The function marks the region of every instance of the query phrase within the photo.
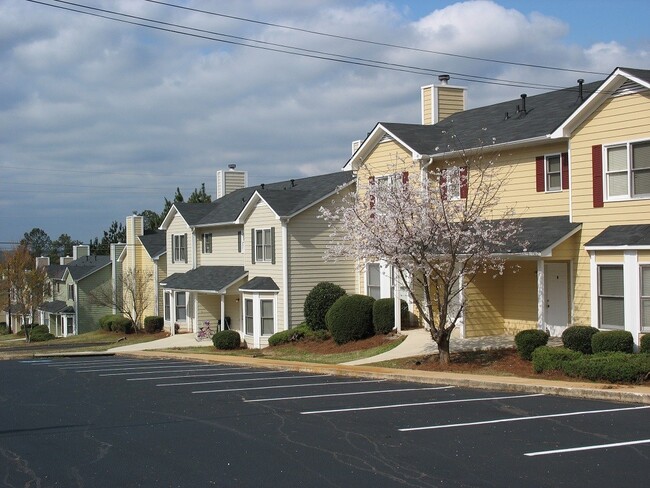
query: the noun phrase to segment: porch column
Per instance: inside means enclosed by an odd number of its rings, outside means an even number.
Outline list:
[[[220,320],[221,325],[220,330],[225,330],[225,294],[221,294],[220,300],[221,299]]]
[[[641,333],[640,324],[640,311],[639,307],[640,287],[640,272],[638,262],[637,250],[626,250],[624,253],[624,307],[625,329],[632,333],[635,351],[639,347],[639,337]]]
[[[545,284],[544,271],[544,262],[541,258],[537,262],[537,287],[538,309],[538,329],[544,330],[545,321],[544,317],[545,317],[546,300],[544,282]]]
[[[394,315],[395,329],[398,334],[401,333],[401,302],[399,280],[399,274],[394,268],[392,269],[393,281],[394,310]]]

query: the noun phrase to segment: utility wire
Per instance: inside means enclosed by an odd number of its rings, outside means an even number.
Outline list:
[[[388,43],[334,34],[302,28],[267,22],[210,11],[184,6],[156,0],[144,0],[144,1],[184,10],[246,22],[261,25],[295,31],[320,36],[344,40],[379,46],[452,57],[479,61],[540,69],[568,72],[599,75],[608,75],[608,73],[594,71],[565,68],[543,65],[510,61],[456,54]]]
[[[89,6],[62,0],[52,0],[69,6],[51,4],[36,0],[26,0],[34,3],[119,22],[182,35],[240,46],[305,57],[400,72],[429,76],[435,73],[443,72],[454,75],[459,80],[470,82],[497,85],[523,87],[540,90],[565,88],[560,86],[507,80],[432,69],[386,62],[302,48],[294,46],[273,43],[180,25]],[[229,38],[227,39],[218,39],[205,34]],[[196,33],[180,31],[172,28],[189,30]],[[105,14],[115,15],[126,18],[116,18]],[[164,26],[151,25],[141,22],[147,22]],[[260,45],[248,44],[249,41]],[[78,8],[86,9],[91,11],[82,10]]]

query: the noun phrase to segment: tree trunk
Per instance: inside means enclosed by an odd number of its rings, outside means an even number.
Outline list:
[[[432,338],[436,343],[438,347],[439,355],[439,364],[449,364],[450,360],[450,332],[445,330],[439,330],[434,333],[432,328]]]

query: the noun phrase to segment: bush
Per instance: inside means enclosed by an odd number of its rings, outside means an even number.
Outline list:
[[[371,336],[375,333],[372,322],[372,316],[373,306],[375,299],[371,297],[363,295],[353,295],[349,296],[345,295],[340,297],[330,308],[325,316],[327,327],[336,343],[341,344]]]
[[[641,337],[640,342],[639,352],[642,353],[650,353],[650,334],[646,334]]]
[[[10,331],[8,326],[5,322],[1,322],[0,325],[0,335],[6,335],[10,333]]]
[[[537,373],[541,373],[545,371],[563,371],[564,363],[581,358],[584,353],[562,347],[556,347],[542,346],[535,349],[532,354],[532,362],[533,370]]]
[[[150,334],[157,333],[163,330],[164,324],[164,318],[160,316],[147,316],[144,320],[144,328],[145,332]]]
[[[270,346],[274,346],[300,340],[309,332],[312,330],[306,325],[300,325],[300,326],[287,330],[276,333],[270,336],[268,342]]]
[[[394,308],[395,302],[393,298],[383,298],[375,301],[373,305],[373,314],[372,318],[375,332],[377,334],[388,334],[394,329]],[[401,300],[401,323],[405,323],[408,319],[408,304],[403,300]]]
[[[238,332],[233,330],[223,330],[215,333],[212,338],[213,344],[217,349],[222,350],[227,350],[238,349],[241,344],[241,338]]]
[[[600,331],[592,336],[592,349],[593,353],[610,352],[615,352],[632,353],[634,348],[633,337],[629,331],[624,331]]]
[[[640,382],[646,379],[650,373],[650,354],[631,354],[619,352],[613,352],[609,353],[595,353],[592,355],[585,355],[578,359],[564,363],[563,369],[566,374],[570,376],[588,379],[593,381],[626,382]]]
[[[134,325],[132,321],[126,317],[118,316],[111,322],[111,330],[115,332],[129,334],[134,331]]]
[[[519,332],[515,337],[515,344],[520,357],[527,360],[531,360],[533,351],[537,348],[547,344],[549,336],[545,331],[536,329],[530,329]]]
[[[309,328],[313,330],[327,329],[325,318],[326,314],[332,305],[342,296],[346,295],[345,289],[335,284],[328,282],[320,282],[311,290],[305,299],[303,312],[304,312],[305,321]]]
[[[597,328],[588,326],[571,326],[562,332],[562,342],[565,348],[580,352],[584,354],[591,354],[592,352],[591,340],[593,335],[599,331]]]
[[[110,314],[102,317],[98,320],[99,327],[103,330],[107,331],[111,331],[112,329],[112,324],[114,320],[118,317],[122,317],[120,315],[116,315]]]
[[[35,342],[40,342],[50,340],[55,338],[55,336],[49,332],[49,329],[47,325],[34,325],[30,331],[30,341]]]

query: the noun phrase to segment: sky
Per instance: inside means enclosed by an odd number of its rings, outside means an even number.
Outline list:
[[[127,215],[147,209],[161,212],[165,198],[173,199],[177,186],[186,198],[203,183],[214,197],[217,171],[233,163],[248,172],[250,185],[339,171],[349,158],[352,140],[363,139],[378,121],[420,123],[420,86],[436,83],[438,74],[451,73],[451,84],[467,87],[469,108],[574,85],[579,77],[588,82],[603,79],[618,66],[650,69],[650,1],[551,0],[389,1],[325,0],[275,1],[168,0],[162,3],[143,0],[79,0],[75,2],[0,0],[0,249],[9,247],[33,228],[43,228],[53,240],[64,233],[85,243],[102,234],[114,220],[124,222]],[[78,10],[133,22],[119,22],[56,7]],[[134,23],[153,25],[155,30]]]

